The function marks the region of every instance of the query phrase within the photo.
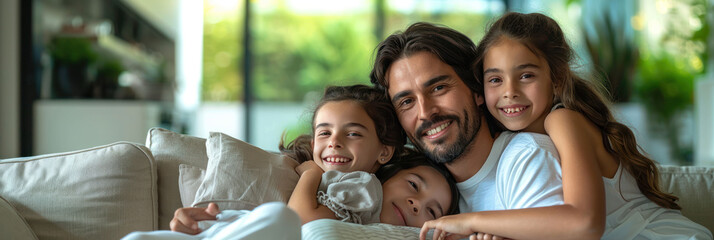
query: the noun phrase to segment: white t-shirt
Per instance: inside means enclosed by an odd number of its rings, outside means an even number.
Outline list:
[[[515,209],[548,206],[563,204],[562,175],[558,152],[551,140],[547,135],[532,133],[524,133],[502,132],[499,137],[495,139],[492,149],[485,163],[477,173],[465,181],[457,183],[461,196],[459,206],[461,213],[494,210]]]

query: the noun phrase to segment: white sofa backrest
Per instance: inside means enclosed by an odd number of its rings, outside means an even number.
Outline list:
[[[685,166],[659,166],[660,176],[660,185],[662,191],[673,194],[679,197],[678,203],[682,208],[682,214],[692,220],[707,227],[710,231],[714,232],[714,168],[707,167]]]

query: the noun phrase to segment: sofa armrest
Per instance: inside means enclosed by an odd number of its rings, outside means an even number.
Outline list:
[[[112,144],[71,152],[44,155],[24,158],[6,159],[0,161],[0,195],[8,201],[26,221],[37,237],[41,239],[118,239],[133,231],[149,231],[158,229],[158,205],[156,183],[156,167],[153,157],[147,148],[141,145],[125,142],[120,142]]]

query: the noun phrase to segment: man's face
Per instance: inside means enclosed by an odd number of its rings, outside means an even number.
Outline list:
[[[423,152],[433,160],[442,163],[449,163],[462,154],[470,145],[480,128],[481,120],[478,105],[483,104],[483,98],[472,93],[455,72],[452,67],[443,62],[434,54],[427,52],[420,52],[396,61],[387,69],[386,78],[389,84],[388,92],[401,124],[412,142]]]

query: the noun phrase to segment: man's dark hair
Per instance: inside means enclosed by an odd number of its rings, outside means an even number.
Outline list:
[[[451,66],[464,83],[475,93],[482,94],[483,90],[483,86],[478,86],[475,80],[473,70],[473,63],[476,58],[476,46],[468,37],[461,33],[448,27],[421,22],[410,25],[404,32],[398,32],[391,35],[384,40],[377,46],[375,59],[373,68],[370,74],[370,81],[379,89],[386,93],[389,86],[386,76],[387,71],[394,62],[400,59],[422,51],[429,52],[435,55],[443,62]]]

